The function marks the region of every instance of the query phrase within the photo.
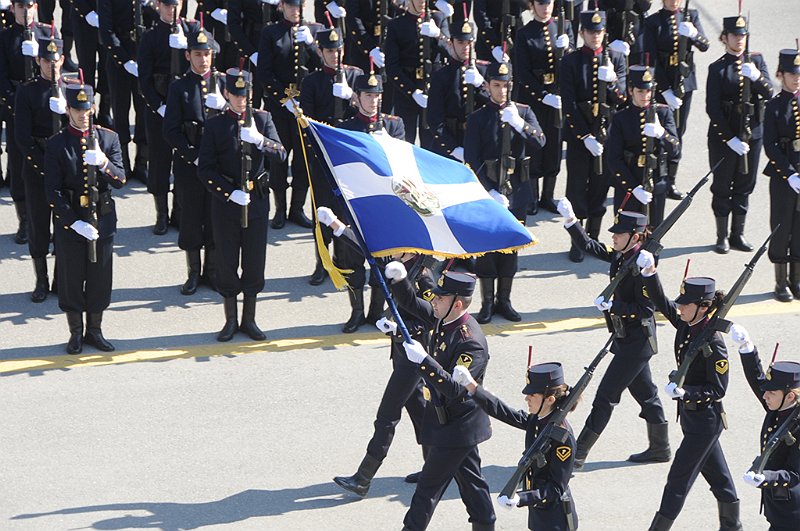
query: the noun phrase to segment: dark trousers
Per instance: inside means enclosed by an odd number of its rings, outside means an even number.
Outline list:
[[[392,341],[391,345],[393,369],[385,388],[375,419],[373,436],[367,446],[367,453],[378,460],[383,460],[387,454],[395,433],[395,429],[401,418],[403,408],[405,408],[412,422],[418,443],[424,413],[425,403],[422,393],[421,379],[415,366],[408,362],[401,344]]]
[[[278,103],[268,99],[266,107],[271,114],[281,143],[287,151],[287,159],[280,163],[273,164],[269,182],[270,187],[279,197],[284,196],[289,187],[288,176],[288,156],[292,152],[292,202],[300,201],[301,197],[304,204],[308,188],[308,180],[296,118]]]
[[[6,124],[6,147],[8,162],[6,179],[8,180],[11,198],[16,203],[20,203],[25,201],[25,189],[23,176],[22,174],[24,157],[15,139],[15,131],[14,118],[13,114],[6,109],[4,112],[4,116]]]
[[[111,100],[111,104],[114,122],[114,130],[118,133],[122,150],[126,149],[131,140],[129,114],[132,102],[134,107],[135,115],[134,139],[137,144],[146,144],[146,137],[144,123],[144,117],[147,110],[142,96],[139,95],[137,80],[125,70],[123,66],[117,63],[112,54],[108,53],[106,59],[106,64]]]
[[[163,136],[163,118],[153,110],[147,109],[145,114],[146,130],[148,141],[148,167],[147,192],[154,195],[166,195],[170,188],[170,178],[172,163],[172,149]]]
[[[101,313],[109,306],[112,287],[113,236],[96,240],[97,262],[91,263],[88,258],[88,241],[81,237],[77,238],[58,230],[56,234],[55,250],[56,250],[58,293],[59,306],[62,311],[73,312]]]
[[[28,247],[32,258],[43,258],[47,256],[49,250],[51,234],[51,209],[45,195],[44,184],[44,177],[26,163],[23,168],[23,173],[28,221]]]
[[[333,250],[334,248],[333,262],[336,267],[340,269],[348,269],[353,271],[346,275],[348,283],[350,287],[356,289],[365,287],[366,281],[366,268],[364,264],[365,258],[363,254],[356,249],[350,244],[338,238],[333,238]],[[370,278],[370,284],[374,286],[376,284]]]
[[[641,409],[639,416],[648,423],[659,424],[666,422],[662,405],[658,396],[657,389],[652,380],[648,357],[637,357],[615,354],[598,386],[598,390],[592,405],[592,409],[586,421],[586,426],[597,434],[601,434],[610,420],[614,407],[619,404],[622,392],[627,389],[639,405]]]
[[[749,164],[749,172],[745,174],[739,171],[740,157],[727,146],[718,135],[709,136],[708,146],[709,152],[709,160],[712,167],[724,157],[722,163],[713,174],[713,180],[711,185],[712,199],[712,208],[715,217],[726,217],[730,214],[737,215],[747,215],[749,202],[749,195],[753,192],[759,170],[759,161],[763,143],[763,138],[752,139],[749,143],[751,149],[747,155]]]
[[[682,104],[680,108],[680,123],[677,127],[678,139],[683,143],[683,137],[687,129],[689,115],[691,110],[693,91],[689,92],[686,92],[682,98]],[[677,163],[681,158],[680,152],[672,158],[669,162]]]
[[[771,177],[769,186],[770,192],[770,227],[773,231],[778,224],[781,225],[770,241],[768,251],[769,260],[776,263],[800,262],[800,196],[791,189],[786,179],[779,177]]]
[[[572,204],[577,218],[582,219],[593,217],[601,217],[606,213],[605,203],[608,193],[609,185],[605,175],[594,173],[594,158],[581,141],[568,141],[567,146],[567,157],[566,161],[567,175],[566,195]]]
[[[198,250],[204,246],[212,249],[214,242],[212,233],[211,216],[211,198],[210,193],[200,181],[197,176],[197,169],[193,164],[185,162],[181,157],[175,157],[173,163],[175,171],[175,186],[176,192],[180,198],[181,214],[178,244],[180,249],[187,251]]]
[[[421,108],[415,102],[404,95],[397,94],[394,103],[394,114],[398,116],[403,121],[405,132],[405,140],[410,143],[415,143],[417,138],[417,129],[419,124],[421,130],[421,125],[420,121],[421,115]]]
[[[546,143],[542,149],[533,155],[530,173],[531,178],[551,177],[555,178],[559,172],[561,167],[562,151],[563,146],[562,137],[562,128],[559,128],[554,125],[554,109],[544,104],[532,103],[532,107],[545,135]]]
[[[680,446],[676,452],[669,472],[658,512],[669,519],[676,519],[684,504],[689,491],[697,478],[698,474],[702,474],[709,486],[716,499],[721,502],[732,503],[738,499],[733,481],[726,461],[718,440],[722,429],[721,424],[719,430],[715,433],[706,434],[685,433]]]
[[[404,518],[404,525],[414,531],[420,531],[426,529],[437,505],[451,481],[455,478],[463,502],[469,515],[469,522],[484,524],[492,524],[496,519],[487,483],[481,472],[481,463],[477,446],[451,448],[435,447],[425,448],[425,462],[409,509]]]
[[[248,219],[248,228],[242,228],[240,216],[232,216],[230,206],[212,198],[211,213],[217,261],[217,290],[224,297],[236,297],[240,292],[247,296],[255,296],[263,290],[265,279],[264,273],[266,254],[268,219],[266,215],[268,209],[264,208],[265,216],[254,219]],[[241,263],[241,275],[238,274]]]
[[[476,258],[475,265],[475,274],[480,278],[511,278],[515,276],[518,268],[518,252],[506,253],[492,252]]]

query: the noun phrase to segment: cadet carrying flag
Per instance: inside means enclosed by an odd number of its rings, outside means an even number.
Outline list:
[[[338,129],[308,119],[309,138],[313,138],[320,159],[326,163],[371,254],[376,257],[387,256],[399,252],[414,252],[451,257],[468,257],[495,251],[508,252],[538,243],[506,208],[491,198],[469,167],[385,134],[370,134]]]

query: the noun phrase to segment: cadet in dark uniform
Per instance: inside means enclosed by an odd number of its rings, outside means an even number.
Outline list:
[[[98,32],[99,24],[99,17],[97,13],[97,2],[93,0],[69,0],[70,7],[68,17],[72,29],[78,63],[83,71],[85,81],[96,86],[100,99],[98,122],[108,126],[112,126],[111,109],[111,98],[109,93],[106,64],[106,48],[100,44]],[[144,6],[142,10],[144,20],[149,11]]]
[[[541,468],[528,470],[524,480],[523,490],[510,499],[503,495],[498,498],[500,505],[510,508],[528,506],[528,530],[572,531],[578,528],[578,521],[569,485],[573,472],[576,447],[576,442],[571,425],[565,420],[560,427],[567,431],[566,440],[558,444],[553,443],[545,456],[546,464]],[[563,370],[560,363],[543,363],[529,367],[526,372],[526,384],[522,391],[529,411],[516,410],[475,382],[468,370],[458,366],[454,370],[454,380],[465,386],[479,406],[491,416],[509,425],[526,431],[525,448],[529,448],[537,439],[542,430],[552,421],[549,416],[569,394],[569,386],[565,383]]]
[[[610,302],[598,297],[594,302],[595,306],[604,313],[610,331],[617,334],[610,350],[614,356],[601,380],[589,415],[577,441],[576,469],[582,468],[589,452],[609,422],[614,408],[620,401],[622,393],[626,388],[640,407],[640,417],[646,421],[649,446],[644,452],[631,455],[627,460],[640,463],[669,461],[671,454],[668,435],[668,425],[649,366],[650,358],[657,353],[657,346],[654,307],[645,290],[640,276],[629,275],[618,286]],[[638,252],[647,234],[647,218],[641,213],[622,211],[615,217],[615,223],[608,229],[612,234],[612,247],[606,246],[588,236],[576,219],[568,199],[559,201],[559,211],[565,219],[565,226],[574,244],[600,259],[611,263],[609,274],[611,279],[615,276],[624,262]]]
[[[609,180],[614,188],[614,210],[618,212],[628,192],[632,195],[625,204],[626,210],[647,213],[651,227],[656,227],[663,221],[667,190],[667,159],[673,157],[681,148],[672,114],[668,106],[656,104],[652,91],[654,75],[652,68],[637,65],[630,67],[628,75],[628,89],[630,106],[616,113],[613,119],[606,144],[605,155]],[[651,105],[657,106],[652,110]]]
[[[528,0],[513,0],[509,1],[510,13],[503,13],[503,1],[493,0],[475,0],[473,14],[478,30],[478,36],[476,48],[478,57],[485,60],[493,60],[497,62],[508,62],[508,57],[503,57],[503,44],[507,43],[508,47],[506,51],[509,55],[514,50],[510,43],[506,42],[509,36],[513,42],[518,29],[522,28],[522,14],[529,6]],[[506,36],[501,34],[504,27],[504,16],[510,16],[514,21]]]
[[[284,17],[277,7],[280,0],[227,0],[227,26],[232,42],[238,50],[239,56],[248,57],[254,68],[258,66],[258,48],[261,30],[266,24],[278,21]],[[256,108],[260,107],[264,98],[263,87],[259,82],[253,86],[253,103]]]
[[[685,20],[681,7],[683,0],[662,0],[662,9],[646,18],[642,30],[643,52],[648,53],[655,67],[657,84],[661,101],[669,105],[675,116],[677,130],[681,141],[686,130],[692,99],[692,93],[698,88],[693,58],[693,48],[703,53],[709,49],[709,42],[702,27],[697,10],[689,8],[689,18]],[[668,199],[683,199],[683,194],[674,186],[680,158],[679,154],[668,163]],[[681,65],[679,53],[681,39],[687,39],[685,64]]]
[[[373,49],[380,48],[382,31],[385,32],[387,20],[380,20],[382,5],[386,5],[387,17],[392,20],[398,11],[393,0],[346,0],[345,6],[346,10],[346,25],[348,30],[346,62],[367,71],[370,67],[370,56]],[[380,69],[384,66],[379,64]]]
[[[311,228],[314,224],[304,215],[303,208],[307,196],[308,186],[302,153],[302,148],[293,106],[293,99],[287,99],[290,91],[296,99],[303,77],[320,67],[320,59],[313,45],[315,32],[322,27],[316,24],[302,25],[303,0],[281,0],[282,18],[280,22],[268,24],[261,32],[258,50],[258,62],[257,79],[264,87],[265,109],[270,112],[284,147],[294,154],[292,161],[292,194],[287,217],[288,162],[284,162],[274,168],[270,178],[270,186],[273,192],[276,209],[271,226],[275,229],[283,228],[287,219],[304,228]]]
[[[615,109],[627,103],[626,90],[626,67],[623,55],[613,51],[605,51],[602,43],[605,35],[605,13],[600,11],[585,11],[580,14],[581,26],[580,34],[584,43],[581,48],[563,57],[560,67],[561,93],[565,122],[563,134],[567,144],[566,166],[567,170],[567,181],[566,196],[574,206],[581,224],[586,220],[585,228],[589,237],[596,240],[599,236],[609,185],[608,179],[596,166],[603,153],[606,131]],[[568,256],[573,262],[581,262],[584,257],[582,249],[573,245]],[[606,109],[601,104],[600,81],[606,82],[607,91],[603,96],[606,101]],[[602,64],[603,57],[608,57],[606,64]]]
[[[480,457],[477,445],[492,437],[489,417],[453,378],[452,374],[456,366],[464,366],[476,382],[483,382],[489,359],[488,345],[480,326],[468,312],[475,283],[474,277],[464,273],[448,271],[442,275],[433,291],[434,297],[430,302],[417,296],[403,264],[391,261],[385,268],[386,279],[392,281],[391,290],[400,308],[419,317],[433,333],[427,349],[417,341],[402,344],[408,359],[416,365],[425,385],[423,392],[429,401],[425,409],[420,440],[425,453],[425,460],[410,507],[404,519],[404,529],[414,531],[426,530],[437,504],[451,481],[456,480],[462,500],[466,507],[474,531],[490,531],[494,529],[495,515],[487,484],[481,472]]]
[[[720,531],[741,531],[742,527],[739,518],[739,502],[731,475],[718,439],[726,425],[722,403],[728,384],[729,363],[724,339],[718,331],[709,343],[710,355],[699,354],[690,366],[683,387],[670,383],[666,386],[666,392],[678,405],[678,415],[684,437],[672,463],[662,497],[660,507],[651,524],[650,531],[664,531],[669,530],[682,509],[689,491],[700,473],[705,479],[718,503]],[[684,350],[708,323],[708,315],[717,309],[723,298],[722,292],[716,291],[714,279],[703,277],[686,278],[682,283],[679,297],[673,301],[666,297],[656,272],[653,255],[643,250],[637,259],[637,265],[642,268],[643,281],[650,299],[655,306],[676,329],[675,340],[675,356],[678,367],[687,354]]]
[[[511,100],[513,78],[510,65],[503,63],[491,63],[487,71],[488,89],[491,99],[487,105],[469,116],[465,133],[464,148],[465,162],[473,168],[480,182],[494,199],[508,208],[520,222],[524,223],[528,204],[531,200],[531,188],[528,180],[530,157],[545,145],[545,137],[535,115],[527,105],[517,104]],[[482,305],[476,320],[482,324],[489,322],[496,312],[510,321],[520,321],[521,317],[511,305],[510,297],[513,279],[518,267],[518,254],[514,253],[488,253],[477,258],[475,271],[480,281]],[[508,152],[504,152],[504,136],[508,141]],[[495,301],[495,280],[498,281]]]
[[[539,206],[553,213],[557,212],[553,197],[557,176],[561,168],[562,150],[562,132],[563,120],[558,73],[560,62],[557,55],[559,51],[563,55],[574,41],[571,23],[565,20],[563,34],[559,36],[557,19],[552,17],[554,5],[553,0],[536,0],[530,2],[530,9],[533,19],[517,32],[516,45],[513,49],[513,60],[518,83],[517,90],[520,102],[531,106],[548,141],[542,151],[532,158],[531,175],[534,198],[529,211],[532,215],[537,213]],[[539,187],[539,179],[543,180]]]
[[[28,246],[33,262],[36,279],[35,287],[30,298],[35,303],[44,302],[50,289],[47,266],[47,255],[49,251],[51,235],[51,208],[45,193],[44,181],[46,141],[49,137],[61,130],[62,124],[61,115],[66,114],[66,102],[61,93],[57,97],[52,95],[52,75],[58,84],[64,59],[62,41],[57,39],[40,39],[37,62],[40,72],[38,77],[19,86],[15,96],[15,130],[12,136],[24,158],[22,173],[25,189],[28,226]]]
[[[723,18],[723,30],[720,38],[726,46],[726,53],[709,66],[706,91],[706,110],[710,119],[708,134],[709,161],[712,167],[719,161],[725,158],[714,173],[711,189],[712,195],[712,208],[716,220],[717,238],[715,251],[724,255],[731,247],[746,252],[752,251],[753,247],[744,237],[744,230],[749,204],[749,196],[755,187],[763,141],[762,119],[765,101],[772,97],[772,84],[766,64],[761,54],[749,54],[747,44],[749,38],[747,21],[742,15]],[[747,119],[747,127],[743,129],[742,107],[746,105],[752,106],[752,115]],[[742,102],[745,78],[750,86],[750,101]],[[732,213],[730,237],[728,241],[728,220]],[[742,157],[747,159],[747,171],[743,172]]]
[[[785,49],[780,52],[777,77],[782,86],[782,91],[767,103],[764,122],[764,148],[769,161],[762,173],[770,177],[770,226],[773,231],[779,223],[780,227],[770,241],[768,253],[770,261],[774,263],[776,280],[775,299],[788,303],[793,297],[800,300],[800,198],[800,116],[800,50]]]
[[[101,329],[103,313],[110,303],[112,284],[113,237],[116,231],[117,216],[110,188],[122,188],[126,182],[118,136],[115,132],[96,126],[90,131],[91,115],[94,111],[92,87],[86,85],[68,85],[65,90],[69,126],[48,140],[45,152],[45,191],[47,199],[53,208],[56,258],[57,264],[59,309],[66,312],[70,335],[66,350],[70,354],[80,353],[84,342],[103,351],[113,351],[114,347],[104,337]],[[87,178],[90,165],[96,167],[97,187],[90,187]],[[90,261],[89,250],[92,245],[96,247],[96,262]],[[84,338],[83,312],[87,314],[87,330]],[[96,212],[96,226],[91,222],[92,212]]]
[[[205,119],[225,108],[225,101],[221,93],[224,80],[220,80],[211,68],[213,55],[219,47],[208,32],[201,30],[188,33],[188,48],[185,53],[191,68],[179,79],[169,86],[163,129],[164,137],[174,150],[173,165],[175,188],[181,207],[181,214],[178,245],[186,254],[188,277],[180,290],[183,295],[193,295],[202,279],[214,289],[216,272],[214,246],[211,224],[211,195],[197,175],[198,157]],[[200,249],[205,247],[205,268],[201,277]]]
[[[217,337],[217,341],[229,341],[238,329],[255,341],[267,338],[255,322],[256,298],[264,286],[264,271],[266,252],[269,203],[268,172],[265,166],[265,156],[278,162],[287,157],[268,112],[247,109],[250,103],[251,74],[238,69],[229,69],[226,73],[225,94],[229,107],[225,113],[209,118],[205,125],[199,155],[198,176],[212,196],[211,217],[217,254],[217,289],[224,298],[225,324]],[[244,145],[250,145],[250,170],[247,191],[242,188],[241,177]],[[237,297],[241,291],[244,295],[241,325],[238,324]],[[246,125],[247,112],[252,113],[250,126]],[[247,207],[247,224],[243,222],[243,209]],[[241,262],[241,275],[237,272]]]

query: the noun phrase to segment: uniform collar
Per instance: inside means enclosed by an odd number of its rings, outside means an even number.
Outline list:
[[[76,129],[72,124],[68,124],[67,131],[73,136],[79,138],[88,138],[89,134],[89,130],[83,131]]]
[[[190,67],[189,72],[190,70],[191,74],[198,78],[205,80],[207,80],[211,77],[212,71],[210,68],[205,74],[199,74]]]
[[[581,49],[582,53],[585,55],[592,57],[601,55],[603,52],[603,46],[601,45],[597,50],[593,50],[587,46],[585,44]]]
[[[242,115],[235,112],[229,107],[228,107],[226,111],[226,114],[238,121],[239,120],[241,119]]]
[[[634,246],[634,247],[623,253],[623,257],[627,259],[629,257],[638,252],[642,244],[638,244]]]
[[[462,316],[448,323],[443,324],[442,329],[446,331],[451,331],[466,323],[470,316],[468,312],[465,312]]]
[[[697,331],[703,330],[708,324],[709,323],[709,319],[708,315],[706,315],[699,321],[694,324],[690,325],[689,324],[690,331],[694,332]]]
[[[298,24],[296,24],[289,21],[285,17],[281,19],[281,23],[288,28],[297,27],[300,25]]]
[[[360,110],[356,116],[357,119],[362,122],[368,124],[377,122],[379,117],[380,113],[378,113],[372,117],[364,115]]]
[[[329,67],[328,66],[323,64],[322,69],[325,74],[332,76],[336,74],[336,69]]]

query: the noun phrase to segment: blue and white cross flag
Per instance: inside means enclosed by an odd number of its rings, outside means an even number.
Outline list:
[[[379,258],[401,252],[413,252],[448,257],[478,256],[490,252],[510,252],[538,243],[528,230],[502,205],[492,199],[469,167],[385,134],[369,134],[339,129],[309,120],[309,138],[313,138],[347,204],[349,211],[371,254]]]

